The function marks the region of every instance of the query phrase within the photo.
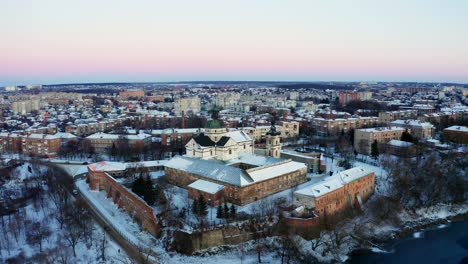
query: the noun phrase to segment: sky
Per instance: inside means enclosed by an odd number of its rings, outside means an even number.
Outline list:
[[[0,0],[0,86],[12,85],[92,82],[153,82],[200,80],[323,81],[389,81],[468,82],[468,1],[464,0],[341,0],[185,0]]]

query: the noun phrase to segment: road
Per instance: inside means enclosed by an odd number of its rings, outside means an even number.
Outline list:
[[[74,188],[78,191],[77,193],[71,190],[73,196],[77,197],[81,197],[86,202],[87,206],[93,217],[96,221],[102,228],[114,241],[118,243],[120,247],[124,250],[134,263],[149,263],[147,264],[157,263],[147,259],[147,255],[127,240],[119,231],[115,229],[111,223],[108,223],[106,218],[102,216],[98,209],[94,208],[94,206],[87,200],[85,196],[80,193],[79,188]],[[65,169],[68,177],[73,177],[74,182],[81,179],[86,179],[87,173],[83,173],[75,175],[70,175]],[[44,165],[57,165],[49,162],[45,162]]]

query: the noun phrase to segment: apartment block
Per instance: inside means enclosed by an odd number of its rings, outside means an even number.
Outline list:
[[[356,129],[354,136],[354,146],[355,150],[359,153],[370,155],[371,151],[371,146],[374,141],[376,141],[381,144],[386,143],[393,139],[397,139],[397,140],[401,139],[402,133],[408,129],[397,127],[377,127],[379,128]]]

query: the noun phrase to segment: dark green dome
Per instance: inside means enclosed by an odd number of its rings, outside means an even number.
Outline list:
[[[223,128],[225,127],[225,123],[221,120],[215,119],[216,120],[211,120],[207,122],[206,127],[206,128],[213,129]]]

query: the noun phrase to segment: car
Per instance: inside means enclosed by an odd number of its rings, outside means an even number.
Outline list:
[[[104,226],[104,230],[109,232],[110,230],[109,226]]]
[[[78,195],[78,190],[74,189],[72,191],[73,195]]]

